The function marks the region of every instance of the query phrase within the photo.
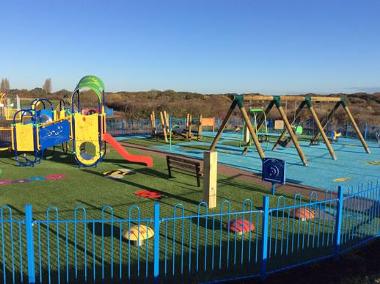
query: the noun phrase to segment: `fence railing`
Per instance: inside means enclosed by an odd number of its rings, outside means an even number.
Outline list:
[[[151,134],[151,122],[147,119],[129,119],[129,120],[121,118],[111,118],[107,120],[107,130],[110,134],[115,136],[138,135],[144,134],[149,135]],[[371,125],[367,123],[359,123],[358,126],[363,136],[367,140],[372,140],[377,141],[379,138],[380,126]],[[327,125],[325,130],[328,134],[334,131],[342,132],[343,137],[356,139],[357,135],[352,126],[348,123],[341,125]],[[314,135],[317,133],[317,129],[314,120],[306,120],[303,124],[303,133],[307,135]],[[243,119],[239,117],[232,117],[226,125],[226,130],[234,130],[237,128],[241,128],[244,124]],[[173,128],[184,128],[186,123],[185,118],[172,118],[172,124]],[[268,132],[279,132],[282,130],[274,130],[274,119],[267,119]],[[223,119],[216,118],[216,130],[220,127]],[[158,118],[156,122],[156,127],[158,131],[162,131],[160,122]]]
[[[193,213],[180,204],[170,207],[164,203],[155,202],[152,208],[141,208],[136,205],[129,207],[124,218],[118,210],[106,205],[100,211],[78,207],[72,212],[50,208],[44,213],[33,212],[31,205],[25,205],[25,213],[12,214],[14,210],[9,206],[1,207],[0,214],[0,274],[2,283],[58,283],[120,281],[152,281],[156,279],[183,282],[191,276],[192,282],[207,282],[248,277],[264,277],[268,274],[335,256],[363,244],[380,235],[380,186],[378,182],[351,188],[339,188],[337,193],[327,192],[323,194],[312,192],[308,198],[297,194],[293,198],[264,196],[262,204],[256,204],[251,200],[244,200],[240,209],[233,202],[224,200],[216,211],[209,210],[206,203],[201,202]],[[150,238],[149,230],[137,230],[137,241],[123,239],[125,235],[134,226],[139,229],[149,227],[154,231],[154,236]],[[240,233],[233,231],[233,221],[245,224],[249,229]]]

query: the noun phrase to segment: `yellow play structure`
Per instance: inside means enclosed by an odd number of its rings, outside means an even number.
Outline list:
[[[61,100],[59,108],[55,109],[52,103],[47,99],[35,99],[32,103],[30,108],[18,110],[13,115],[13,122],[11,127],[6,127],[0,128],[0,150],[13,150],[16,160],[20,166],[32,166],[40,162],[46,149],[62,145],[63,149],[68,149],[68,144],[72,145],[72,152],[78,165],[87,167],[94,166],[104,158],[106,151],[106,142],[110,145],[125,159],[131,162],[140,163],[150,166],[154,165],[151,157],[138,156],[129,154],[113,137],[106,132],[106,114],[104,110],[104,84],[98,77],[89,75],[82,78],[77,85],[71,97],[71,109],[67,109]],[[97,96],[97,108],[95,113],[88,114],[81,111],[80,100],[80,91],[83,89],[91,89]],[[34,158],[29,158],[31,153]],[[8,137],[4,134],[6,132],[8,133]]]

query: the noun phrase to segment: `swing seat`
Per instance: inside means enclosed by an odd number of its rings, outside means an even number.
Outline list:
[[[287,139],[279,141],[279,143],[278,144],[282,147],[287,148],[291,146],[292,142],[291,138],[289,136]]]

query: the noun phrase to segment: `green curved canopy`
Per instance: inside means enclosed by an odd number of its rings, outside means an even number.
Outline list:
[[[102,102],[102,95],[105,88],[104,89],[104,84],[101,79],[93,75],[88,75],[81,78],[75,89],[74,93],[80,89],[87,88],[88,88],[95,92],[98,97],[99,101]]]

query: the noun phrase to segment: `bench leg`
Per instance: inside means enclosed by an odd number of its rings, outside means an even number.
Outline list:
[[[170,164],[169,158],[167,156],[167,164],[168,174],[169,178],[172,178],[172,176]]]
[[[197,187],[198,187],[202,186],[200,184],[200,169],[197,165],[196,170],[197,183]]]

